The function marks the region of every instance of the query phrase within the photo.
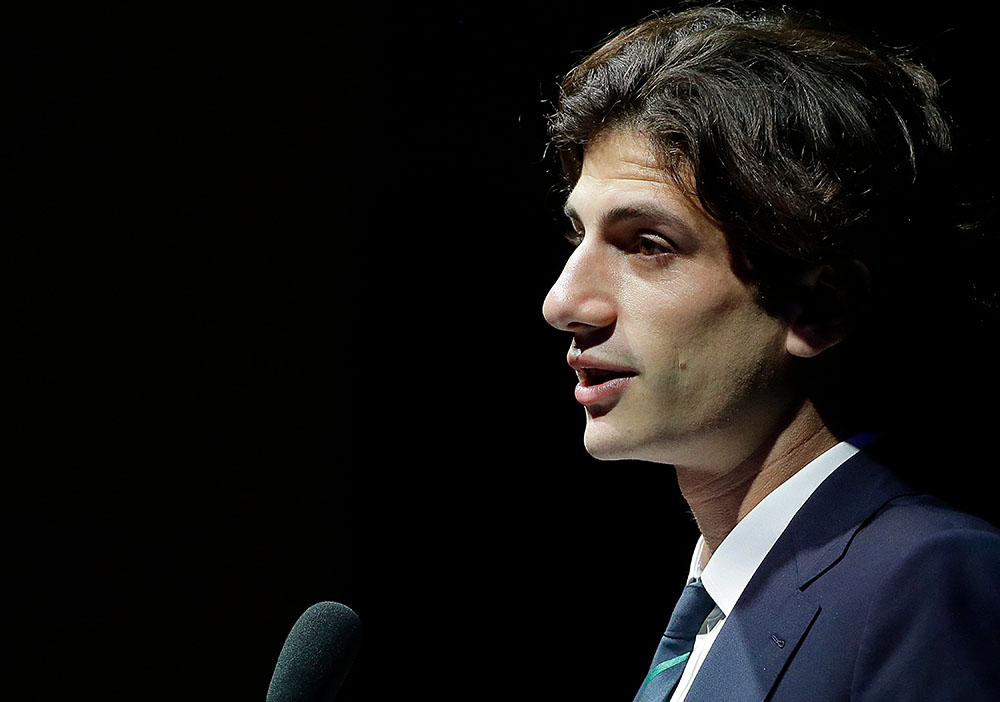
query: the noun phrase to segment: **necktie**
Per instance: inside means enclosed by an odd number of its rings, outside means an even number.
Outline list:
[[[648,674],[633,702],[664,702],[673,690],[681,676],[686,662],[692,650],[695,638],[705,620],[714,607],[714,602],[699,581],[685,587],[675,607],[657,650]]]

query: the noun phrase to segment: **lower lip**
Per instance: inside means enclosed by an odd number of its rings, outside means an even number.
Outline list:
[[[585,386],[580,383],[576,386],[574,394],[577,401],[584,406],[599,404],[617,400],[636,376],[622,376],[597,385]]]

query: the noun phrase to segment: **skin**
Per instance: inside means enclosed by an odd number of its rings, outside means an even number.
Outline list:
[[[650,145],[641,135],[615,130],[587,146],[581,175],[567,201],[567,211],[580,241],[545,300],[542,311],[550,325],[573,334],[570,356],[595,359],[631,369],[637,373],[623,393],[602,404],[588,406],[584,442],[589,453],[602,460],[635,459],[674,465],[682,491],[707,541],[706,559],[739,520],[777,486],[837,441],[806,397],[794,385],[791,369],[793,356],[813,356],[839,340],[834,334],[816,334],[815,324],[804,330],[792,320],[770,317],[759,305],[756,290],[734,274],[729,246],[721,228],[662,171]]]

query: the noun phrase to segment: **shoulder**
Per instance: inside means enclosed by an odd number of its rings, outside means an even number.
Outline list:
[[[797,516],[798,548],[810,550],[809,540],[832,548],[830,555],[839,554],[840,558],[831,558],[827,563],[844,560],[868,571],[876,578],[885,575],[897,566],[904,568],[915,559],[925,558],[935,554],[940,558],[957,560],[958,556],[950,544],[971,543],[982,548],[977,558],[989,561],[996,558],[1000,542],[1000,529],[987,521],[955,508],[928,491],[928,483],[946,484],[947,476],[939,473],[938,480],[912,482],[913,475],[926,470],[921,462],[910,456],[902,460],[898,454],[866,448],[839,467],[814,493]],[[819,565],[828,556],[820,553]]]
[[[987,543],[1000,540],[1000,529],[981,518],[954,509],[936,497],[924,494],[907,494],[896,497],[885,504],[862,526],[861,533],[877,534],[884,539],[891,538],[896,545],[916,547],[926,542],[936,542],[941,539],[980,539]]]
[[[933,591],[939,595],[951,592],[969,596],[978,595],[990,601],[989,609],[996,610],[1000,604],[996,593],[1000,592],[1000,530],[981,519],[952,509],[935,498],[918,495],[898,498],[889,503],[859,530],[852,548],[858,549],[871,570],[875,573],[879,593],[894,592],[897,599]],[[938,598],[921,603],[921,610],[934,610],[958,604],[950,600]],[[900,591],[908,584],[907,592]]]
[[[964,569],[970,561],[1000,564],[1000,529],[982,519],[954,509],[935,497],[920,494],[899,496],[886,503],[862,525],[856,534],[852,548],[878,553],[881,573],[889,573],[895,570],[905,570],[916,563],[926,564],[930,561],[944,561]]]
[[[920,492],[885,464],[861,452],[831,474],[802,507],[745,591],[744,613],[734,610],[766,632],[779,625],[788,601],[806,605],[813,618],[782,675],[781,692],[773,699],[932,700],[961,700],[1000,699],[1000,668],[996,662],[1000,613],[1000,531],[986,521],[948,506],[944,501]],[[816,694],[817,678],[822,680],[824,693]]]
[[[900,497],[886,505],[858,532],[853,547],[858,548],[871,576],[863,578],[873,586],[865,610],[859,620],[859,639],[854,675],[854,694],[859,699],[882,699],[881,695],[897,689],[901,680],[909,680],[922,695],[917,698],[950,699],[960,691],[970,695],[965,699],[980,699],[986,690],[1000,693],[1000,674],[995,663],[1000,615],[1000,532],[989,523],[954,510],[935,499],[924,496]],[[942,665],[950,672],[941,676]]]
[[[820,485],[789,525],[786,546],[795,553],[803,585],[813,589],[812,580],[818,579],[830,587],[830,594],[848,599],[863,598],[865,592],[882,586],[884,580],[926,558],[961,561],[967,545],[977,554],[974,560],[1000,563],[1000,530],[986,521],[949,506],[946,502],[923,491],[894,469],[865,450],[848,460]]]
[[[928,616],[942,616],[956,609],[957,598],[980,599],[985,611],[1000,611],[1000,536],[1000,529],[981,519],[953,509],[936,498],[925,495],[904,495],[892,499],[860,525],[840,561],[829,571],[838,593],[846,597],[857,597],[859,606],[865,601],[868,611],[866,620],[876,619],[887,610],[894,611],[893,603],[911,602]]]

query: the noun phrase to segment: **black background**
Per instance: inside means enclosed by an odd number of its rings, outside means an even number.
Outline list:
[[[6,408],[2,562],[9,675],[18,699],[52,699],[62,690],[79,699],[263,699],[283,638],[302,610],[321,599],[345,602],[362,616],[365,642],[341,698],[362,701],[418,695],[436,699],[628,699],[642,677],[683,578],[697,533],[668,471],[647,464],[594,462],[582,448],[583,414],[570,395],[575,380],[563,362],[569,339],[545,325],[540,306],[566,255],[553,162],[544,156],[544,120],[557,78],[610,31],[645,16],[653,7],[627,2],[585,13],[580,6],[385,8],[339,16],[241,17],[241,22],[153,22],[134,19],[124,29],[93,20],[70,31],[13,28],[2,50],[3,360],[0,381]],[[897,44],[912,43],[939,77],[981,190],[996,192],[991,17],[963,2],[918,15],[902,3],[814,3]],[[954,266],[945,243],[928,263]],[[975,431],[992,428],[994,414],[986,414]]]

